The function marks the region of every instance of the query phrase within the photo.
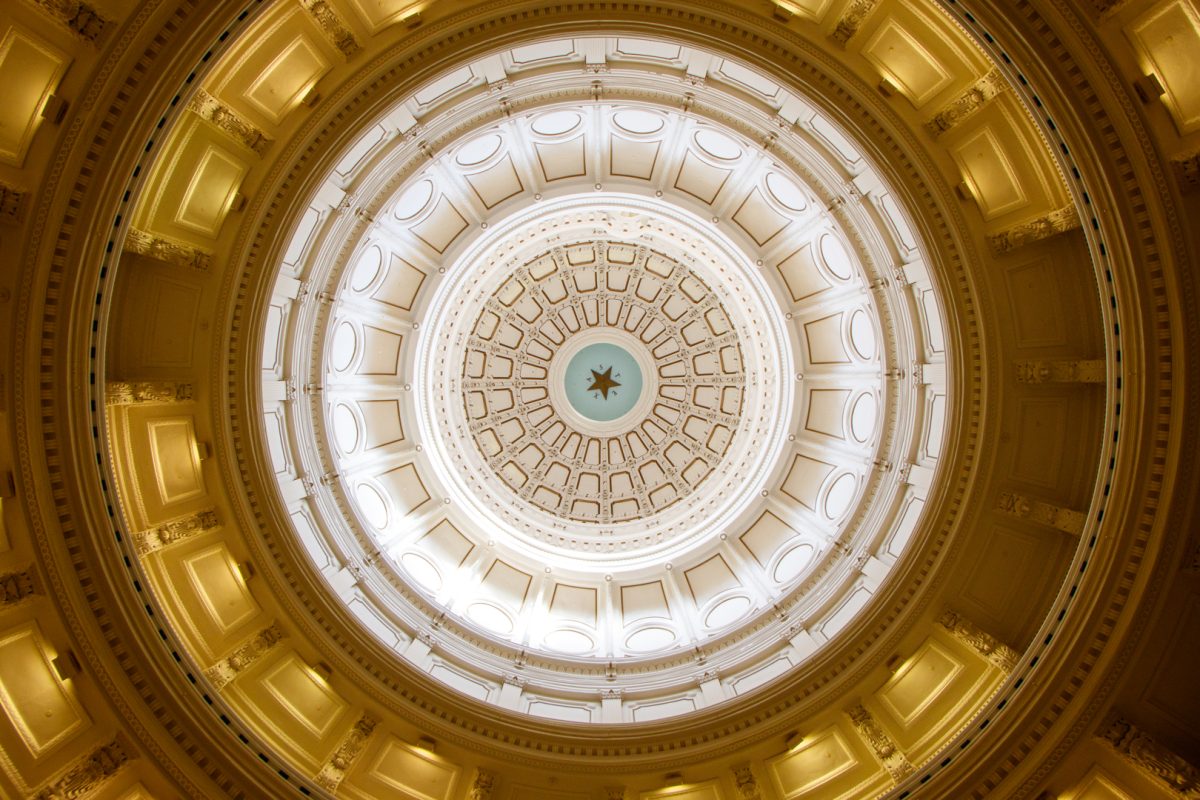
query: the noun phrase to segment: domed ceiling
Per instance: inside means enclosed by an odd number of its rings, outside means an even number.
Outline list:
[[[1193,574],[1177,564],[1190,522],[1186,444],[1194,440],[1187,249],[1155,147],[1191,125],[1177,80],[1159,109],[1146,68],[1108,61],[1090,31],[1121,52],[1145,46],[1163,76],[1187,60],[1156,49],[1148,7],[1171,6],[1180,31],[1189,17],[1171,0],[1085,13],[1070,0],[1000,4],[957,0],[579,3],[341,0],[185,3],[120,4],[120,26],[50,2],[5,6],[0,86],[18,58],[29,125],[1,127],[0,173],[27,157],[44,188],[26,195],[0,183],[1,243],[22,243],[11,374],[0,364],[0,422],[12,422],[19,471],[0,494],[0,795],[420,797],[424,800],[694,800],[1063,795],[1160,796],[1170,752],[1139,731],[1150,726],[1175,748],[1196,745],[1186,647],[1200,638]],[[1099,721],[1113,704],[1136,709],[1135,720]]]
[[[342,597],[398,655],[467,694],[499,704],[506,681],[521,681],[527,713],[585,722],[646,721],[710,706],[685,685],[695,672],[726,675],[741,695],[787,673],[818,648],[796,652],[788,632],[802,619],[822,642],[845,632],[898,560],[919,517],[924,492],[905,483],[890,464],[910,459],[933,476],[947,414],[944,373],[923,384],[909,381],[918,347],[940,365],[944,335],[935,302],[912,313],[889,278],[895,263],[921,263],[924,250],[884,179],[838,125],[770,78],[738,62],[669,39],[594,38],[550,40],[482,57],[505,64],[511,112],[498,122],[486,112],[494,98],[469,95],[479,79],[472,70],[444,75],[370,119],[345,147],[285,246],[276,296],[299,284],[297,301],[265,328],[268,350],[280,353],[264,380],[303,388],[310,400],[302,414],[281,414],[268,404],[265,420],[282,485],[304,473],[326,476],[292,516],[316,565],[348,557],[360,588]],[[605,53],[621,71],[608,93],[583,106],[558,99],[590,84],[577,63],[583,52]],[[712,111],[682,111],[667,101],[688,61],[713,63],[712,80],[695,90]],[[425,127],[423,142],[387,129],[399,119]],[[800,132],[780,137],[773,115],[792,114]],[[439,655],[410,650],[415,630]],[[327,212],[321,203],[333,193],[354,199]]]

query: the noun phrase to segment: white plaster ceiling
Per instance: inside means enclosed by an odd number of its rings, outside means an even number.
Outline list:
[[[284,498],[303,480],[308,496],[292,515],[301,541],[350,609],[400,656],[468,695],[503,705],[505,682],[524,685],[522,711],[576,721],[641,721],[693,711],[695,672],[720,674],[741,695],[788,672],[853,623],[902,556],[936,470],[947,403],[945,369],[928,369],[911,381],[914,360],[945,360],[936,298],[914,310],[896,290],[895,271],[926,283],[921,244],[880,175],[835,124],[770,79],[727,61],[694,89],[723,114],[699,115],[667,102],[696,52],[670,43],[560,40],[541,44],[535,70],[508,52],[460,69],[395,104],[345,146],[285,245],[268,314],[264,391],[269,395],[305,392],[313,401],[288,414],[268,402],[264,421]],[[627,430],[583,432],[525,365],[547,365],[585,329],[642,337],[655,374],[654,402]],[[561,96],[588,87],[578,62],[584,49],[607,52],[626,80],[606,82],[612,97],[565,103]],[[486,65],[501,61],[506,113],[498,115]],[[775,117],[797,124],[800,134],[778,137]],[[615,708],[599,699],[619,689]]]

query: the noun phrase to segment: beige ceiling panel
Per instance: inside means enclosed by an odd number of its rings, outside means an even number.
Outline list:
[[[755,189],[743,202],[733,216],[733,220],[761,247],[786,228],[791,220],[775,211],[766,200],[760,190]]]
[[[236,50],[210,78],[205,88],[229,106],[269,133],[293,110],[298,106],[310,90],[340,57],[309,15],[296,3],[280,3],[269,9],[255,24],[255,30],[239,40]]]
[[[540,800],[593,800],[593,793],[587,792],[577,792],[555,789],[548,789],[543,786],[538,786],[522,783],[514,783],[508,796],[509,800],[524,800],[528,798],[536,798]]]
[[[71,687],[59,678],[53,666],[54,648],[45,639],[36,622],[29,622],[0,634],[0,702],[8,719],[35,759],[90,726],[90,721]]]
[[[622,586],[620,593],[623,623],[625,626],[642,619],[651,617],[662,618],[670,618],[671,614],[668,606],[664,588],[660,580],[646,583],[626,586]]]
[[[334,171],[344,180],[351,180],[355,174],[369,162],[368,157],[376,146],[387,139],[389,131],[381,124],[377,124],[357,140],[355,144],[335,167]]]
[[[900,666],[892,677],[877,694],[877,698],[901,727],[911,727],[919,717],[937,706],[941,697],[953,687],[966,672],[966,664],[933,639],[928,639],[917,652]]]
[[[325,58],[315,40],[304,34],[300,34],[277,55],[250,83],[242,95],[271,125],[278,125],[289,112],[298,106],[308,92],[331,67],[331,62]]]
[[[1134,800],[1137,796],[1124,788],[1114,779],[1096,765],[1072,790],[1058,796],[1063,800]]]
[[[198,325],[200,289],[189,277],[183,281],[171,274],[173,270],[156,268],[140,270],[143,265],[133,260],[124,267],[142,272],[115,301],[119,323],[117,335],[121,344],[121,358],[109,368],[123,374],[153,377],[180,374],[179,370],[191,367],[199,333]]]
[[[533,147],[544,178],[548,182],[560,179],[586,175],[585,147],[586,137],[581,135],[565,142],[557,143],[536,142]]]
[[[834,465],[802,455],[796,455],[781,488],[782,492],[815,512],[818,507],[818,496],[822,483],[834,472]]]
[[[1183,731],[1194,730],[1196,721],[1200,719],[1200,692],[1195,692],[1195,668],[1197,647],[1200,642],[1200,587],[1193,584],[1192,593],[1182,602],[1173,603],[1177,620],[1168,639],[1169,643],[1160,657],[1152,679],[1146,683],[1143,695],[1146,705],[1155,709]]]
[[[138,207],[133,225],[149,232],[202,247],[210,246],[232,205],[248,166],[241,156],[227,148],[224,135],[208,123],[193,115],[180,125],[178,132],[164,149],[164,157],[157,162],[150,179],[150,203]]]
[[[652,177],[658,158],[662,143],[661,141],[641,141],[629,139],[615,134],[610,136],[610,174],[622,177],[630,177],[648,180]]]
[[[523,607],[527,598],[532,576],[502,561],[495,560],[479,585],[484,595],[505,605],[513,610],[518,611]]]
[[[1012,477],[1054,491],[1060,490],[1064,454],[1067,450],[1069,408],[1066,396],[1051,397],[1021,398],[1018,403],[1013,435],[1015,446],[1013,458]]]
[[[1166,92],[1163,98],[1181,133],[1185,134],[1200,129],[1200,65],[1196,56],[1200,51],[1200,12],[1195,3],[1187,0],[1156,4],[1134,21],[1127,31],[1141,59],[1143,70],[1158,77]]]
[[[809,392],[808,412],[805,424],[806,429],[838,439],[846,439],[845,428],[846,405],[851,395],[851,390],[813,389]]]
[[[924,457],[931,459],[936,459],[940,457],[945,427],[947,397],[945,393],[929,392],[925,413],[925,421],[923,441]]]
[[[387,400],[370,400],[356,401],[363,420],[364,430],[363,449],[368,450],[401,441],[405,438],[400,413],[399,401],[392,399]]]
[[[913,284],[912,290],[917,302],[917,308],[923,334],[925,348],[930,354],[944,352],[945,346],[943,322],[937,295],[934,291],[920,288]]]
[[[872,708],[879,723],[885,727],[901,749],[915,764],[929,755],[961,721],[965,709],[976,707],[1004,676],[974,650],[941,631],[925,640],[914,654],[904,661],[884,686],[864,704]]]
[[[922,43],[934,41],[928,36],[914,35],[896,15],[891,15],[882,22],[863,48],[863,55],[918,108],[926,104],[952,81],[950,70]]]
[[[997,131],[990,127],[984,127],[975,132],[957,147],[954,153],[963,175],[979,204],[985,219],[992,219],[1028,206],[1030,201],[1018,170],[1017,153],[1013,153],[1001,142],[1014,142],[1003,130]]]
[[[725,800],[716,781],[711,781],[701,784],[694,784],[678,786],[673,786],[648,792],[644,792],[639,795],[639,800]]]
[[[498,163],[486,170],[470,175],[465,178],[480,201],[486,208],[490,209],[507,199],[523,191],[524,188],[513,164],[511,157],[506,155]]]
[[[468,227],[467,221],[450,200],[443,195],[438,200],[432,212],[420,222],[411,227],[411,231],[426,244],[439,254],[443,253],[460,233]]]
[[[365,324],[363,328],[363,356],[357,370],[358,375],[381,375],[394,376],[398,374],[400,353],[403,338],[400,334]]]
[[[1013,329],[1018,347],[1027,348],[1050,347],[1065,347],[1067,343],[1067,316],[1059,312],[1064,306],[1064,299],[1055,270],[1055,263],[1048,257],[1042,257],[1007,269],[1003,274],[1010,308],[1015,324]]]
[[[200,601],[200,605],[217,628],[221,636],[229,636],[260,613],[260,608],[251,594],[230,552],[224,543],[219,543],[183,556],[180,561],[191,590]]]
[[[995,222],[996,228],[1044,215],[1067,204],[1068,198],[1065,187],[1029,117],[1012,93],[1001,94],[943,137],[986,221]]]
[[[269,458],[276,474],[287,473],[292,469],[293,463],[286,439],[284,415],[278,411],[265,411],[264,416],[264,430]]]
[[[723,557],[718,554],[684,572],[688,588],[697,607],[702,607],[719,594],[741,586],[741,583]]]
[[[767,683],[789,671],[794,665],[786,653],[782,654],[728,681],[727,685],[732,689],[735,695],[743,695]]]
[[[836,725],[806,735],[787,752],[767,761],[768,771],[778,793],[786,800],[797,800],[801,798],[818,798],[826,800],[848,796],[880,770],[870,754],[866,753],[854,733]]]
[[[428,0],[347,0],[348,4],[367,26],[372,34],[376,34],[383,29],[421,11],[428,4]]]
[[[779,97],[782,89],[779,85],[758,71],[749,69],[734,61],[722,60],[716,68],[710,73],[719,78],[735,85],[739,88],[766,101],[772,101]]]
[[[592,721],[592,709],[586,705],[558,702],[552,702],[544,700],[536,700],[529,703],[526,707],[526,712],[532,715],[568,722],[581,723],[588,723]]]
[[[509,51],[514,64],[524,67],[542,61],[563,59],[575,53],[574,40],[568,39],[555,40],[516,47]]]
[[[712,204],[732,173],[731,169],[720,168],[710,165],[689,151],[685,157],[675,181],[675,188],[685,192],[708,204]]]
[[[359,763],[365,768],[350,774],[348,783],[363,787],[370,797],[411,796],[419,800],[447,800],[454,795],[458,767],[425,749],[414,747],[394,736],[389,735],[383,738],[375,754],[366,753]]]
[[[490,693],[490,687],[485,683],[470,677],[464,672],[442,663],[437,663],[430,670],[431,675],[468,696],[481,700],[486,700]]]
[[[773,0],[774,5],[794,15],[816,22],[821,21],[831,5],[832,0]]]
[[[69,57],[64,52],[26,31],[10,26],[0,39],[0,160],[19,166],[23,163],[26,151],[42,120],[41,113],[47,100],[57,87],[70,62]]]
[[[1002,641],[1020,643],[1030,624],[1031,613],[1048,589],[1048,578],[1057,567],[1062,536],[1055,531],[1043,529],[1022,529],[996,525],[985,529],[984,544],[960,580],[959,598],[954,603],[977,624]]]
[[[632,707],[632,715],[635,722],[647,722],[692,712],[696,710],[696,702],[691,696],[667,701],[641,704]],[[659,797],[669,797],[672,795],[655,795]],[[718,796],[717,800],[721,800]]]
[[[679,45],[669,42],[629,37],[622,37],[616,40],[615,53],[620,55],[663,60],[676,60],[680,58],[681,49]]]
[[[422,536],[417,543],[417,549],[434,559],[445,574],[461,565],[474,548],[474,544],[468,539],[449,521],[443,520]]]
[[[753,525],[740,536],[740,541],[759,565],[765,567],[784,544],[798,535],[798,531],[768,510],[763,513]]]
[[[420,106],[427,106],[447,100],[454,94],[468,87],[477,79],[470,66],[465,66],[444,75],[415,93],[414,98]]]
[[[414,511],[427,502],[430,498],[413,464],[409,463],[395,468],[377,477],[387,495],[391,497],[397,506],[397,511],[401,517]]]
[[[146,429],[155,485],[160,503],[164,506],[197,498],[205,493],[205,486],[194,428],[194,419],[190,416],[152,418],[146,422]]]
[[[597,626],[597,593],[595,589],[564,584],[555,584],[551,595],[550,608],[551,616],[561,620],[569,620],[579,622],[593,627]]]
[[[799,301],[829,289],[833,285],[818,268],[812,244],[807,244],[783,258],[776,266],[787,287],[793,301]]]
[[[842,331],[844,313],[838,313],[804,324],[805,339],[810,364],[842,364],[851,363]]]
[[[255,664],[226,689],[226,696],[234,705],[243,707],[251,718],[258,717],[257,723],[270,732],[275,743],[298,763],[314,770],[332,749],[342,732],[349,703],[331,688],[326,678],[304,662],[295,651],[287,651],[272,659]]]

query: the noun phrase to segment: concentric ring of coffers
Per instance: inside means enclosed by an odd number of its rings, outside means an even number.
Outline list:
[[[687,267],[637,242],[585,240],[566,242],[513,269],[476,317],[463,360],[461,395],[468,428],[479,455],[519,499],[555,516],[603,525],[644,520],[696,491],[719,465],[740,425],[745,376],[737,335],[719,298]],[[609,420],[606,404],[618,406]],[[596,407],[588,416],[584,401]]]
[[[783,447],[792,409],[791,352],[780,312],[751,262],[695,216],[668,206],[661,198],[590,192],[537,202],[492,225],[454,265],[426,311],[416,368],[420,384],[415,406],[422,437],[455,505],[487,523],[497,544],[532,565],[623,575],[669,560],[684,558],[717,528],[731,522],[761,490]],[[649,356],[646,370],[655,386],[642,418],[605,436],[603,426],[578,418],[548,379],[558,371],[555,351],[598,336]]]
[[[315,567],[375,638],[409,664],[472,697],[525,713],[579,722],[636,722],[674,716],[753,691],[805,662],[871,602],[914,531],[937,465],[946,408],[945,370],[926,367],[920,381],[898,380],[914,363],[946,360],[937,297],[923,264],[922,248],[895,195],[844,132],[791,91],[737,64],[716,68],[686,114],[674,107],[678,67],[613,38],[606,45],[641,86],[630,98],[561,105],[573,82],[585,93],[588,83],[568,56],[547,56],[525,82],[518,61],[507,62],[512,115],[496,114],[482,71],[443,76],[361,129],[298,220],[283,258],[265,329],[264,397],[264,428],[288,511]],[[745,507],[671,559],[610,570],[585,557],[548,562],[501,539],[452,499],[445,471],[420,433],[418,348],[434,298],[469,249],[521,210],[589,193],[626,196],[708,222],[753,266],[771,297],[794,356],[791,405],[782,411],[784,448]],[[576,241],[639,242],[637,226],[618,221]],[[721,681],[716,695],[695,681],[695,647]],[[293,405],[278,385],[318,387]],[[543,254],[558,245],[533,229],[529,244]],[[909,284],[902,293],[890,279],[899,266]],[[780,117],[792,133],[777,136]],[[578,43],[554,43],[565,53]]]

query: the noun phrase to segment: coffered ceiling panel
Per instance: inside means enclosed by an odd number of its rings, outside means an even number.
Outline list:
[[[47,101],[58,85],[70,62],[70,58],[58,48],[44,41],[32,33],[9,25],[0,36],[0,160],[16,165],[21,165],[33,136],[42,122],[42,113]]]

